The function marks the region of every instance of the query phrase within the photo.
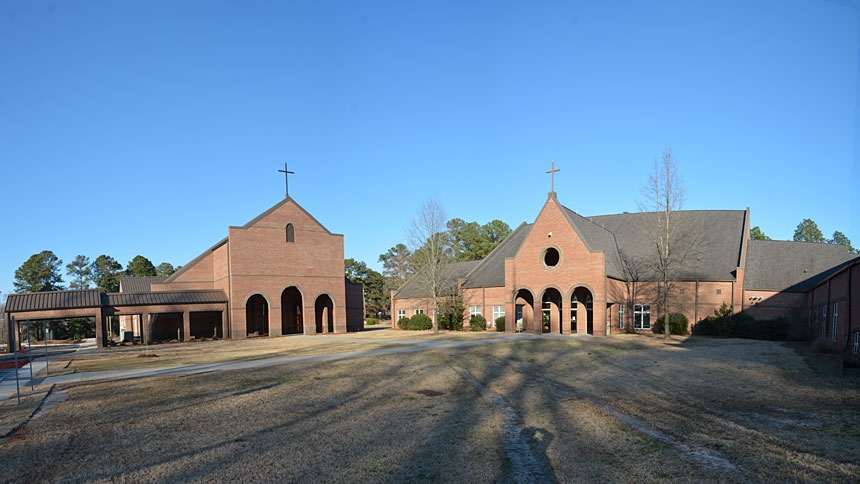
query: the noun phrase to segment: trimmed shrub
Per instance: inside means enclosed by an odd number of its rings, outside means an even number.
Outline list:
[[[412,323],[410,319],[411,318],[405,317],[400,319],[397,323],[398,328],[405,330],[409,330],[412,329]]]
[[[495,320],[496,331],[503,332],[505,331],[505,316],[501,316]]]
[[[669,324],[670,334],[675,335],[686,335],[688,332],[688,326],[689,322],[686,316],[681,313],[669,313]],[[664,321],[665,315],[663,315],[658,318],[656,322],[652,327],[652,331],[657,334],[664,334]]]
[[[463,329],[463,325],[462,308],[461,308],[459,313],[455,312],[449,312],[440,316],[438,323],[440,329],[456,331],[459,331]]]
[[[768,320],[757,320],[745,313],[733,314],[725,303],[720,308],[714,311],[714,316],[710,316],[698,322],[693,328],[693,334],[709,336],[744,338],[776,341],[787,340],[791,329],[791,323],[783,318]]]
[[[478,314],[479,315],[472,316],[469,321],[469,326],[471,331],[482,331],[486,329],[486,319],[482,315]]]
[[[414,315],[411,319],[412,327],[407,329],[420,330],[425,330],[432,329],[432,321],[430,317],[422,313]]]
[[[377,318],[368,318],[365,322],[366,325],[378,325],[379,323],[379,319]]]

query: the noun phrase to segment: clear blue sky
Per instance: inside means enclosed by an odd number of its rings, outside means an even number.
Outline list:
[[[839,229],[860,247],[860,2],[822,0],[678,2],[440,2],[1,1],[0,9],[0,176],[3,210],[0,292],[13,292],[14,271],[33,253],[50,249],[67,264],[77,255],[110,255],[124,265],[136,255],[181,266],[225,236],[229,225],[241,225],[284,198],[284,177],[276,171],[289,162],[291,195],[332,232],[345,234],[345,255],[380,269],[377,256],[405,238],[406,227],[422,203],[434,195],[451,216],[482,223],[498,218],[513,226],[535,218],[550,188],[548,170],[553,159],[560,168],[555,188],[562,203],[585,216],[636,210],[652,161],[671,146],[687,188],[686,209],[751,209],[753,224],[775,239],[789,239],[802,218],[813,218],[827,237]]]

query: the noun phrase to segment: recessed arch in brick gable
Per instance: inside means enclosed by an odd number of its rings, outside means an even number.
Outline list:
[[[294,334],[303,334],[304,330],[303,319],[303,305],[304,297],[302,291],[297,287],[293,285],[284,288],[281,292],[281,335]]]

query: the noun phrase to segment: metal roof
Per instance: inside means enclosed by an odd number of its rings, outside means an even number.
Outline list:
[[[96,288],[91,290],[78,290],[43,292],[18,294],[10,294],[7,298],[5,312],[16,312],[61,309],[94,308],[101,306],[100,293]]]
[[[142,293],[110,293],[103,295],[102,299],[105,306],[135,306],[185,304],[219,303],[228,302],[227,297],[223,290],[185,290],[183,291],[158,291]]]
[[[211,303],[225,303],[229,300],[223,290],[196,290],[132,293],[117,293],[101,294],[98,289],[88,290],[60,291],[18,294],[10,294],[7,299],[5,311],[10,312],[41,311],[71,309],[96,308],[104,306],[130,306],[200,304]]]
[[[120,281],[120,292],[131,293],[142,293],[151,291],[151,285],[163,283],[167,278],[167,276],[139,276],[137,277],[123,277]]]

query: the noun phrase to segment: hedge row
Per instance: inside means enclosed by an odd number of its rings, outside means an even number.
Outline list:
[[[790,322],[782,318],[770,320],[757,320],[745,313],[733,314],[725,303],[720,309],[715,310],[715,316],[710,316],[698,322],[693,328],[693,334],[699,335],[767,340],[788,340],[791,328]]]

